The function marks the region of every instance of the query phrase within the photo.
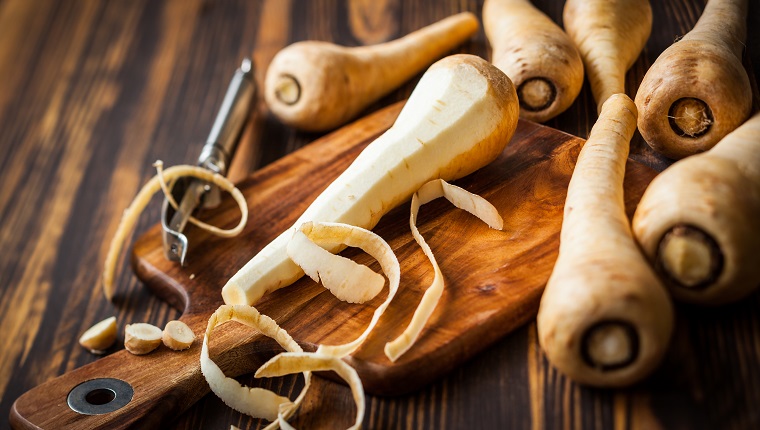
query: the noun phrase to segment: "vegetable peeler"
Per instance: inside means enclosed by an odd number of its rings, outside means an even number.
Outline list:
[[[253,79],[253,64],[249,58],[245,58],[240,66],[234,73],[205,144],[198,159],[197,165],[222,175],[226,174],[237,147],[242,129],[247,120],[257,88]],[[221,192],[219,188],[202,180],[193,178],[180,178],[171,185],[171,193],[178,205],[176,209],[165,198],[163,203],[161,217],[164,254],[168,260],[184,263],[189,242],[183,231],[191,215],[197,207],[208,209],[218,206],[221,200]]]

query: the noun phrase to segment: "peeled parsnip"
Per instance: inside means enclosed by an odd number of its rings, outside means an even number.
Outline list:
[[[645,192],[633,218],[633,231],[646,254],[661,274],[674,297],[685,301],[706,305],[715,305],[734,301],[746,296],[760,285],[760,266],[757,259],[760,254],[760,114],[756,114],[741,126],[729,134],[710,150],[677,162],[655,178]]]
[[[305,131],[325,131],[338,127],[354,117],[370,104],[398,87],[435,61],[472,36],[479,28],[478,20],[473,14],[466,12],[449,17],[394,41],[376,45],[356,47],[343,47],[328,42],[310,41],[297,42],[280,51],[273,59],[267,70],[264,89],[265,98],[270,111],[284,123]]]
[[[640,113],[638,126],[643,137],[652,148],[668,157],[677,159],[708,150],[749,117],[752,105],[752,92],[748,76],[742,64],[742,55],[746,38],[747,0],[709,0],[702,15],[692,30],[662,53],[647,72],[636,95],[636,103]]]
[[[633,64],[639,55],[650,35],[652,23],[652,11],[648,0],[567,0],[562,14],[566,31],[579,49],[597,106],[599,113],[606,99],[613,94],[625,93],[625,73]]]
[[[568,190],[561,233],[559,256],[542,297],[537,319],[539,341],[551,363],[577,382],[599,386],[620,386],[630,384],[642,378],[655,368],[663,356],[673,328],[673,311],[669,296],[634,241],[624,207],[623,181],[630,140],[636,128],[636,107],[625,94],[616,94],[608,99],[579,156]]]
[[[486,0],[483,6],[483,23],[485,31],[492,48],[492,62],[509,76],[516,87],[521,108],[520,117],[539,122],[545,122],[566,110],[573,102],[579,93],[583,83],[583,63],[577,49],[566,33],[547,16],[532,5],[529,0]]]
[[[363,150],[354,162],[312,203],[295,223],[256,255],[228,281],[221,291],[226,304],[254,304],[266,293],[288,285],[303,276],[303,272],[287,255],[286,248],[295,230],[304,222],[316,221],[340,222],[368,229],[374,227],[383,215],[412,196],[422,185],[433,179],[453,180],[469,174],[494,160],[509,141],[516,128],[519,108],[514,87],[506,75],[488,62],[474,55],[453,55],[437,62],[424,74],[392,127]]]

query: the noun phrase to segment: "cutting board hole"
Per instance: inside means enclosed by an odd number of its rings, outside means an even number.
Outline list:
[[[79,384],[70,391],[67,400],[68,406],[75,412],[86,415],[98,415],[113,412],[125,406],[131,401],[134,394],[134,390],[130,384],[122,380],[113,378],[99,378],[86,381]]]

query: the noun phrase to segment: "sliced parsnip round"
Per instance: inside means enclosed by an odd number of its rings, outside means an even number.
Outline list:
[[[443,275],[431,250],[416,226],[416,222],[420,206],[443,196],[458,208],[465,210],[479,218],[492,228],[499,230],[503,229],[503,220],[495,207],[482,197],[450,184],[443,180],[438,179],[426,183],[412,198],[410,217],[410,227],[414,238],[430,261],[434,270],[434,280],[425,292],[414,314],[410,323],[401,335],[392,341],[387,343],[384,349],[386,356],[393,362],[411,348],[432,314],[442,294],[444,286]]]
[[[257,370],[255,377],[274,377],[307,371],[311,372],[322,371],[334,371],[347,382],[351,390],[357,408],[356,421],[350,429],[357,429],[361,427],[365,409],[365,401],[362,383],[355,369],[339,358],[334,356],[317,353],[301,352],[286,352],[275,356]],[[286,421],[283,413],[277,419],[283,429],[293,428]]]
[[[172,350],[179,351],[189,349],[195,339],[195,333],[183,322],[176,320],[167,322],[162,334],[162,340],[165,345]]]
[[[154,325],[146,323],[137,323],[133,324],[127,324],[125,328],[125,348],[131,353],[137,355],[141,355],[149,353],[156,349],[161,344],[162,338],[162,330]]]
[[[378,235],[368,230],[347,224],[306,222],[299,227],[298,232],[302,232],[307,238],[317,244],[332,245],[341,244],[353,247],[358,247],[377,260],[389,281],[389,293],[387,298],[375,311],[369,324],[363,333],[353,341],[342,345],[320,345],[317,352],[339,358],[347,356],[356,350],[366,339],[397,292],[400,280],[400,265],[390,246]],[[311,270],[314,260],[311,248],[292,246],[288,246],[288,252],[292,259],[297,263],[306,261]],[[353,289],[361,289],[367,279],[356,277],[368,275],[365,271],[353,270],[347,274],[353,279],[344,279],[343,284],[350,286],[343,290],[347,292]],[[324,256],[319,257],[329,265],[338,260],[332,260]],[[324,273],[335,269],[328,267],[323,267],[318,273]],[[361,291],[357,296],[364,295],[365,291]]]
[[[83,333],[79,340],[80,345],[87,349],[94,354],[104,354],[106,350],[114,344],[116,340],[118,331],[115,317],[110,317],[97,323]]]
[[[291,401],[286,397],[280,396],[269,390],[258,388],[250,388],[242,385],[234,379],[225,376],[223,372],[209,356],[209,345],[210,337],[215,327],[229,321],[235,321],[258,330],[263,334],[273,339],[287,351],[292,352],[302,352],[301,348],[286,331],[279,327],[276,322],[267,316],[261,314],[253,307],[245,305],[223,305],[210,317],[204,338],[200,358],[201,370],[212,391],[228,406],[240,412],[256,418],[263,418],[274,422],[266,428],[276,428],[279,415],[287,418],[297,409],[310,385],[311,372],[304,372],[305,386],[295,401]]]
[[[206,224],[191,217],[190,222],[216,235],[223,237],[234,237],[242,231],[247,221],[248,209],[245,198],[240,191],[234,184],[224,177],[207,169],[196,166],[180,165],[163,170],[163,163],[159,160],[154,165],[157,169],[157,175],[142,187],[130,205],[124,212],[110,245],[106,259],[102,282],[105,296],[110,300],[113,295],[113,284],[116,265],[124,243],[137,221],[140,215],[156,192],[162,189],[176,208],[176,204],[171,197],[166,182],[182,177],[194,177],[211,183],[230,193],[233,198],[238,204],[241,211],[241,219],[236,227],[226,230]]]

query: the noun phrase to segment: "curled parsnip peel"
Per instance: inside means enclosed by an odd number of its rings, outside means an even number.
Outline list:
[[[433,179],[453,180],[469,174],[494,160],[508,143],[516,128],[519,108],[514,87],[505,74],[483,59],[472,55],[455,55],[437,61],[422,77],[393,126],[368,146],[346,170],[308,207],[295,224],[263,249],[232,277],[221,291],[226,304],[254,304],[265,294],[291,284],[305,274],[287,255],[286,249],[295,229],[305,222],[336,222],[372,229],[384,214],[408,199],[425,183]]]
[[[211,359],[209,353],[209,340],[214,328],[228,321],[235,321],[258,330],[263,334],[273,339],[287,351],[292,352],[303,352],[301,348],[286,331],[279,327],[276,322],[267,316],[259,313],[255,308],[245,305],[221,305],[209,319],[203,342],[200,358],[201,370],[212,391],[226,404],[237,411],[258,418],[263,418],[274,422],[266,428],[276,428],[278,418],[281,414],[286,418],[291,415],[302,401],[310,385],[311,372],[304,372],[305,386],[294,402],[286,397],[280,396],[267,389],[245,387],[235,380],[224,375],[223,371]]]
[[[302,372],[333,371],[346,381],[350,388],[357,408],[356,419],[354,425],[348,429],[360,429],[365,409],[365,400],[362,383],[357,373],[353,368],[338,357],[318,353],[298,352],[287,352],[279,354],[271,359],[257,370],[255,377],[275,377]],[[293,429],[285,420],[285,414],[281,413],[277,420],[283,429]]]
[[[397,292],[400,280],[400,265],[390,246],[378,235],[368,230],[350,225],[334,223],[310,223],[306,222],[300,227],[296,235],[302,234],[309,240],[317,244],[341,244],[360,248],[379,262],[382,269],[389,281],[389,293],[386,299],[375,311],[369,324],[363,333],[353,341],[342,345],[320,345],[316,352],[340,358],[344,357],[355,351],[367,338],[390,303]],[[297,263],[308,261],[311,256],[310,252],[296,246],[288,246],[288,252]],[[361,288],[363,280],[359,278],[352,278],[344,281],[350,288]],[[322,266],[323,271],[331,269]]]
[[[160,160],[154,163],[158,173],[142,187],[130,205],[124,212],[113,238],[112,238],[106,258],[102,282],[104,293],[107,299],[111,300],[114,292],[113,284],[116,266],[121,251],[129,233],[131,232],[139,217],[155,193],[162,189],[167,196],[171,196],[165,181],[171,181],[181,177],[194,177],[208,182],[231,194],[241,210],[241,218],[237,226],[228,230],[221,229],[202,222],[191,217],[191,222],[215,235],[223,237],[233,237],[239,234],[245,226],[248,216],[248,207],[244,196],[227,178],[202,167],[187,165],[179,165],[163,170],[163,164]]]
[[[80,345],[87,349],[94,354],[104,354],[106,350],[112,346],[116,340],[118,331],[115,317],[110,317],[94,325],[83,333],[79,340]]]
[[[482,220],[492,228],[499,230],[503,229],[503,220],[494,206],[481,197],[441,180],[435,180],[427,183],[412,197],[410,220],[410,227],[414,238],[430,261],[434,270],[434,280],[426,290],[416,310],[410,323],[405,330],[399,337],[385,345],[384,351],[387,357],[393,362],[410,349],[419,336],[434,310],[442,294],[444,286],[443,275],[431,250],[416,226],[416,222],[420,206],[438,198],[444,197],[458,208],[465,210]]]

